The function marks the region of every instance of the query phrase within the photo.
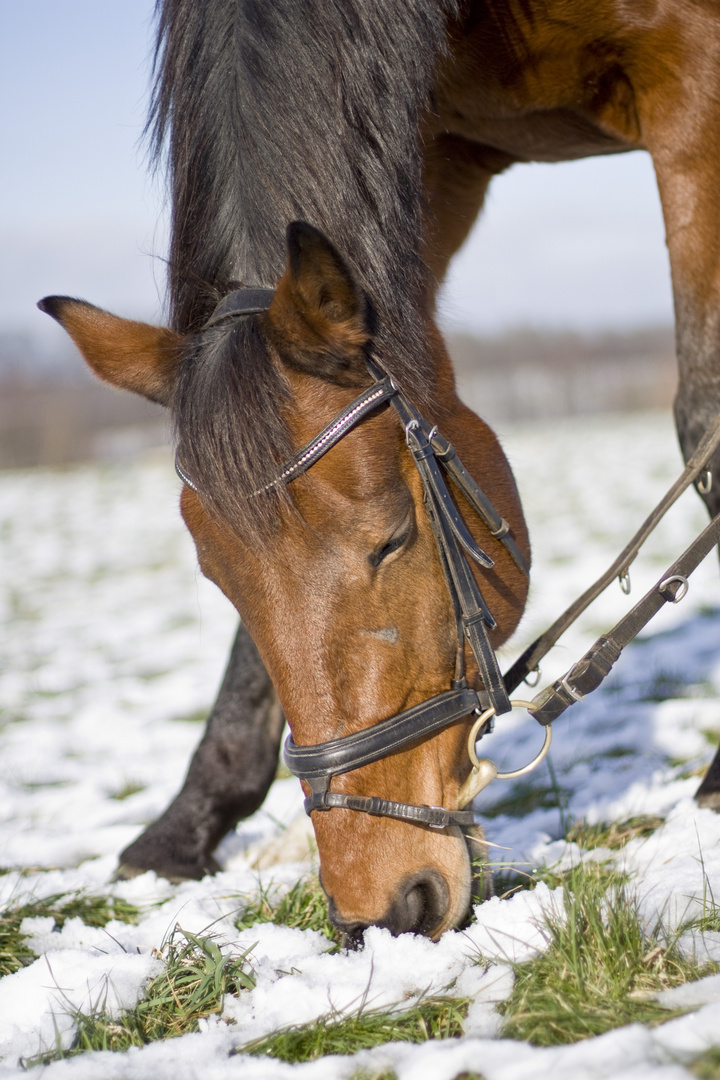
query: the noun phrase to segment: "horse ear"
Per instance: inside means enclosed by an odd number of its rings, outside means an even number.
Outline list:
[[[371,314],[367,300],[340,254],[322,233],[305,222],[293,222],[287,229],[288,264],[268,313],[271,328],[283,360],[312,374],[337,383],[355,385],[368,379],[364,360],[365,348],[371,336]]]
[[[175,380],[182,338],[171,330],[121,318],[78,299],[61,296],[50,296],[38,302],[38,308],[58,321],[72,338],[90,367],[102,379],[120,388],[132,391],[164,405],[168,403]]]

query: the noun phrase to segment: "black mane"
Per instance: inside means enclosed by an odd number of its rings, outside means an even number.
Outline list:
[[[166,155],[172,200],[169,294],[173,327],[184,334],[196,334],[219,299],[238,282],[273,287],[286,263],[285,232],[288,222],[301,218],[321,229],[349,262],[378,316],[377,350],[389,370],[412,397],[425,399],[430,386],[429,354],[422,319],[430,281],[421,257],[423,196],[419,131],[454,0],[159,0],[156,81],[149,122],[156,159]],[[267,450],[268,429],[277,454],[284,453],[285,436],[277,409],[277,382],[267,370],[270,360],[258,346],[252,356],[234,351],[247,334],[228,329],[212,334],[207,358],[201,334],[187,357],[175,416],[181,443],[193,442],[198,464],[221,448],[241,467],[251,468],[253,443]],[[210,411],[224,391],[207,383],[211,369],[238,408],[248,452],[233,455],[231,433],[218,431],[219,417]],[[238,398],[238,387],[249,379],[232,377],[232,365],[248,366],[256,385],[253,405]],[[195,378],[203,392],[191,408]],[[232,424],[232,410],[226,404],[223,413]]]

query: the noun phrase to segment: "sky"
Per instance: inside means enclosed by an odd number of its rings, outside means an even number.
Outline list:
[[[0,0],[0,326],[52,335],[47,319],[34,309],[36,300],[50,292],[78,295],[120,314],[161,320],[164,283],[165,199],[161,180],[151,178],[140,139],[146,112],[152,32],[152,0],[21,0]],[[494,182],[483,217],[456,260],[440,302],[443,324],[491,334],[512,326],[569,327],[590,331],[671,322],[672,308],[663,225],[649,156],[636,153],[569,164],[518,166]]]

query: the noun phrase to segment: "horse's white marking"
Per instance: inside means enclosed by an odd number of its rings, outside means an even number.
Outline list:
[[[399,638],[399,634],[397,628],[393,627],[376,630],[364,630],[361,632],[368,636],[385,641],[391,644],[396,644]]]

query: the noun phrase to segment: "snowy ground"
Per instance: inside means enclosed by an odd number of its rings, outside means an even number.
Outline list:
[[[130,1006],[155,963],[150,954],[176,922],[194,933],[209,927],[240,949],[252,943],[257,987],[225,1008],[234,1024],[208,1023],[200,1033],[120,1055],[87,1055],[37,1070],[50,1078],[214,1078],[348,1077],[360,1067],[392,1066],[402,1080],[449,1080],[470,1069],[491,1080],[545,1077],[689,1077],[682,1064],[720,1040],[720,991],[714,981],[691,1002],[696,1011],[652,1030],[635,1025],[574,1046],[545,1051],[495,1038],[499,1019],[493,1004],[508,994],[513,978],[504,961],[529,957],[543,944],[538,925],[542,909],[557,901],[545,886],[483,905],[467,932],[446,934],[438,944],[372,929],[359,953],[326,955],[327,941],[317,933],[261,924],[238,936],[231,915],[259,885],[246,851],[291,821],[302,803],[296,780],[277,781],[264,807],[221,845],[222,875],[175,888],[151,874],[108,887],[117,854],[165,805],[177,788],[215,693],[235,626],[235,616],[220,594],[201,578],[177,512],[178,481],[165,454],[124,465],[0,474],[0,867],[14,868],[0,879],[0,909],[10,901],[82,888],[126,897],[145,911],[137,927],[113,921],[105,930],[87,928],[76,918],[54,933],[51,920],[35,919],[30,944],[41,959],[0,981],[0,1080],[20,1074],[18,1059],[72,1038],[71,1008],[85,1008],[106,993],[110,1007]],[[688,597],[677,607],[667,606],[652,628],[625,656],[602,691],[556,722],[551,756],[566,808],[539,808],[521,818],[492,810],[518,787],[497,782],[478,798],[476,808],[500,861],[531,868],[579,857],[579,850],[561,839],[568,820],[612,821],[643,813],[663,815],[667,823],[647,840],[633,840],[619,857],[634,875],[644,914],[674,923],[699,909],[708,884],[720,899],[720,817],[693,805],[698,769],[709,764],[720,729],[720,578],[713,554],[693,577]],[[534,540],[534,582],[529,609],[506,662],[606,567],[680,469],[669,416],[649,414],[635,417],[582,418],[508,429],[503,438],[518,478]],[[412,1047],[399,1045],[295,1067],[264,1059],[227,1056],[230,1049],[268,1031],[358,1004],[365,992],[375,1007],[451,987],[454,994],[473,994],[466,1039]],[[631,571],[635,601],[707,520],[693,492],[686,494]],[[560,674],[598,634],[626,611],[629,602],[614,585],[545,662],[542,683]],[[503,770],[523,764],[541,744],[537,725],[517,711],[482,746]],[[305,868],[293,863],[264,872],[263,881],[295,881]],[[720,960],[720,943],[710,934],[695,945]],[[501,961],[487,971],[471,962],[477,951]],[[546,788],[551,781],[545,765],[531,783]]]

